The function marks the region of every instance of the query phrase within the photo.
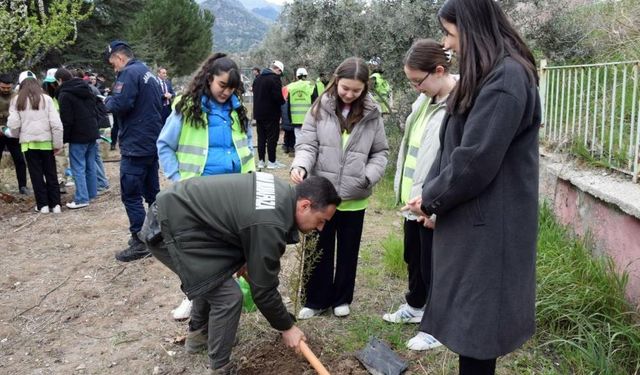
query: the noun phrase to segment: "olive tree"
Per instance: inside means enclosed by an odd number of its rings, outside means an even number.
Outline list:
[[[93,8],[83,0],[42,0],[32,1],[22,0],[0,0],[0,62],[0,71],[9,71],[23,69],[30,69],[37,65],[50,50],[72,44],[77,36],[77,23],[87,18]]]

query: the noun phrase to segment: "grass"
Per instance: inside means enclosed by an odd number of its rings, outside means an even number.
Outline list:
[[[390,275],[405,280],[407,277],[407,266],[404,260],[403,252],[404,253],[403,239],[398,234],[392,233],[380,242],[384,250],[383,257],[383,264],[385,271]]]
[[[521,349],[499,360],[497,374],[640,374],[640,316],[627,301],[624,293],[628,275],[615,273],[613,262],[608,258],[592,256],[589,242],[572,237],[568,229],[557,223],[551,210],[547,205],[542,205],[540,211],[537,271],[537,334]],[[404,342],[415,333],[415,326],[385,324],[379,315],[364,311],[354,315],[349,323],[343,326],[345,333],[336,344],[339,350],[354,351],[363,347],[372,335],[386,341],[403,356],[410,358],[414,354],[404,348]],[[395,229],[379,241],[382,253],[370,253],[376,246],[363,247],[359,275],[365,279],[361,284],[369,284],[366,279],[377,278],[371,284],[379,287],[381,265],[385,274],[402,286],[406,280],[406,266],[402,257],[402,232]],[[410,360],[415,367],[430,364],[427,373],[455,373],[457,369],[457,356],[446,350],[428,352]],[[400,300],[403,296],[399,295],[395,299]]]
[[[538,260],[538,298],[537,302],[538,338],[542,346],[548,346],[562,357],[561,367],[563,371],[579,374],[634,374],[640,372],[640,316],[626,300],[624,293],[628,277],[615,271],[613,262],[609,258],[592,256],[587,242],[571,238],[567,229],[557,224],[549,207],[544,204],[541,209]]]

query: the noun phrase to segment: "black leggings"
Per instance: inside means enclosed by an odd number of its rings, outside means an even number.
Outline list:
[[[459,355],[459,375],[491,375],[495,374],[496,359],[481,360]]]

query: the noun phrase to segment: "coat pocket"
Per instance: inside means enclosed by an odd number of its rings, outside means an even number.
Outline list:
[[[470,217],[472,221],[472,225],[475,226],[484,226],[485,224],[484,214],[481,207],[479,198],[475,198],[469,205]]]

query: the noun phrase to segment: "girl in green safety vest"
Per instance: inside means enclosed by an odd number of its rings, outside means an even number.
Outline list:
[[[441,124],[445,114],[445,101],[456,85],[458,76],[450,74],[450,56],[438,42],[430,39],[421,39],[414,42],[404,58],[404,72],[411,85],[420,95],[412,106],[412,112],[406,119],[403,138],[400,146],[394,183],[396,202],[405,206],[411,199],[421,196],[423,184],[440,148],[439,134]],[[420,323],[423,316],[430,280],[433,227],[425,227],[419,217],[408,211],[402,211],[404,218],[404,257],[408,270],[408,290],[405,296],[405,302],[395,312],[382,315],[384,320],[393,323]],[[412,350],[426,350],[442,345],[421,326],[418,334],[407,342],[407,347]]]
[[[159,136],[157,143],[160,165],[166,177],[174,182],[194,177],[232,173],[246,173],[255,171],[252,142],[252,134],[245,108],[240,100],[243,88],[240,72],[236,63],[224,54],[216,52],[205,61],[189,85],[186,93],[176,99],[174,110],[168,118]],[[186,297],[182,304],[173,312],[175,319],[186,319],[191,309],[191,302]],[[195,310],[204,310],[206,302],[195,299]],[[193,311],[199,315],[203,312]]]

